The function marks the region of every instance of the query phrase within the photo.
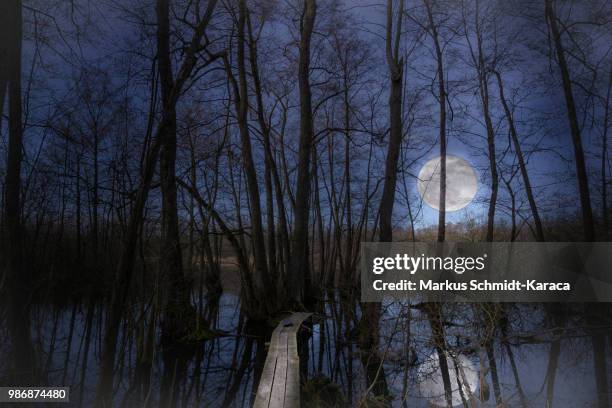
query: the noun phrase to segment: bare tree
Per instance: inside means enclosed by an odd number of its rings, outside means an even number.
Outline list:
[[[504,94],[504,88],[501,75],[498,71],[495,71],[499,92],[499,97],[503,107],[514,149],[518,162],[525,190],[529,203],[535,226],[536,239],[541,242],[545,240],[543,228],[539,213],[535,200],[524,157],[514,122],[513,116],[508,103]]]
[[[385,50],[390,79],[389,102],[389,139],[385,167],[383,189],[378,212],[379,242],[391,242],[393,238],[393,226],[392,222],[397,180],[398,161],[400,153],[403,132],[402,117],[402,97],[403,89],[402,84],[404,64],[400,49],[402,28],[402,24],[404,17],[404,0],[399,0],[395,24],[394,20],[393,0],[388,0],[386,11],[386,25]],[[389,393],[383,366],[383,361],[378,357],[380,309],[381,305],[377,303],[365,303],[363,307],[361,322],[360,344],[362,349],[362,361],[366,370],[368,382],[372,384],[372,389],[375,395],[386,397]]]
[[[271,145],[271,125],[266,118],[258,57],[258,39],[253,32],[251,13],[247,14],[249,56],[256,100],[257,104],[256,113],[263,140],[264,154],[264,178],[266,198],[266,204],[268,267],[273,281],[276,281],[278,276],[285,276],[283,260],[288,258],[290,252],[286,214],[280,178]],[[277,247],[274,204],[276,202],[279,219],[278,231],[279,229],[278,249]],[[265,21],[262,16],[260,32],[263,28]]]
[[[608,82],[606,95],[603,101],[604,105],[604,116],[602,128],[602,144],[600,168],[601,180],[601,189],[602,211],[604,237],[607,238],[609,233],[607,194],[608,182],[607,178],[608,156],[608,135],[610,123],[610,100],[612,85],[612,67],[608,76]]]
[[[124,238],[124,245],[120,254],[114,286],[117,289],[112,292],[110,308],[104,335],[102,359],[99,379],[96,394],[96,406],[101,407],[108,406],[111,402],[114,373],[114,363],[117,345],[117,338],[125,302],[127,298],[133,272],[138,237],[142,224],[142,216],[147,198],[151,188],[153,176],[166,129],[172,122],[176,105],[185,85],[197,62],[197,54],[201,48],[201,40],[209,23],[216,5],[216,0],[211,0],[208,4],[204,14],[199,19],[186,49],[184,58],[163,104],[162,117],[153,137],[150,145],[146,151],[142,167],[141,181],[137,191]],[[155,111],[151,111],[149,115],[154,115]]]
[[[552,42],[557,58],[557,64],[561,75],[572,142],[574,150],[574,157],[579,187],[579,191],[582,213],[582,221],[584,232],[584,239],[589,242],[595,240],[595,229],[590,197],[589,184],[582,139],[572,87],[572,80],[566,58],[566,51],[559,27],[559,22],[552,0],[545,0],[545,16],[551,35]],[[591,336],[594,354],[594,367],[599,407],[608,407],[608,384],[605,351],[605,338],[603,333],[596,328]],[[607,312],[598,305],[587,305],[587,312],[590,322],[595,326],[601,325],[602,318]]]
[[[310,272],[308,249],[308,231],[310,207],[311,161],[314,138],[311,91],[309,78],[310,72],[310,55],[311,41],[316,15],[316,0],[305,0],[300,26],[300,37],[298,71],[298,77],[300,101],[300,132],[298,156],[298,170],[296,185],[295,210],[293,228],[293,233],[291,237],[291,254],[287,277],[288,291],[289,300],[300,305],[305,299]]]
[[[22,192],[21,175],[23,152],[22,91],[21,83],[22,35],[22,7],[21,0],[12,0],[1,3],[0,10],[2,31],[0,79],[0,109],[4,106],[5,95],[8,94],[8,126],[9,134],[5,186],[3,243],[6,251],[6,259],[3,272],[8,302],[7,315],[11,349],[10,374],[16,384],[30,384],[36,381],[37,371],[36,361],[31,341],[30,322],[30,289],[31,285],[30,272],[23,256],[23,227],[21,218],[22,204],[21,200]],[[1,116],[4,110],[0,110]]]
[[[258,295],[251,300],[260,303],[257,307],[256,315],[262,317],[269,313],[273,313],[276,308],[276,298],[265,295],[275,288],[270,277],[266,257],[265,240],[262,221],[261,205],[259,193],[259,187],[252,150],[248,121],[248,111],[249,101],[245,55],[245,48],[247,44],[246,30],[247,26],[248,12],[245,0],[240,0],[238,4],[237,39],[237,53],[236,58],[238,73],[238,80],[237,82],[226,58],[226,70],[233,89],[235,105],[241,142],[243,162],[247,185],[251,216],[252,230],[251,242],[253,246],[253,253],[255,264],[255,269],[252,281],[253,291]],[[270,235],[274,231],[268,231]]]
[[[403,131],[402,122],[402,83],[404,62],[400,52],[400,46],[404,8],[404,0],[398,1],[397,22],[393,24],[393,0],[387,0],[386,27],[386,38],[385,49],[390,78],[389,107],[389,121],[390,125],[389,138],[385,168],[385,176],[379,211],[379,241],[384,242],[392,242],[392,217],[397,180],[397,165],[400,152]]]
[[[446,183],[447,137],[446,126],[447,90],[445,82],[445,74],[442,42],[440,35],[441,22],[436,19],[435,14],[440,4],[432,0],[423,0],[426,16],[426,31],[432,39],[434,47],[434,57],[436,65],[436,77],[438,85],[437,94],[435,94],[439,108],[440,183],[437,241],[441,243],[445,241],[446,231]],[[438,358],[445,394],[446,405],[452,407],[452,387],[446,349],[447,348],[443,323],[443,309],[439,303],[429,303],[424,306],[424,310],[428,318],[432,332],[432,338]]]
[[[553,0],[544,0],[546,21],[551,34],[552,46],[554,47],[557,58],[557,63],[561,76],[572,142],[574,150],[574,157],[579,187],[579,191],[581,206],[585,241],[594,241],[595,235],[588,178],[580,128],[576,111],[576,106],[572,89],[572,80],[570,74],[566,57],[566,53],[560,31]]]
[[[486,54],[484,41],[483,17],[481,15],[480,4],[479,0],[475,0],[474,21],[473,27],[475,39],[472,40],[467,20],[469,19],[465,14],[465,8],[463,17],[466,40],[468,45],[472,64],[476,72],[481,106],[486,128],[488,157],[491,176],[491,190],[488,207],[486,241],[490,243],[493,239],[496,206],[499,186],[499,179],[497,167],[495,140],[495,132],[493,126],[491,114],[489,88],[489,80],[495,61],[495,56],[490,56]]]
[[[440,169],[440,187],[438,229],[438,242],[444,242],[445,238],[446,216],[446,162],[447,156],[446,115],[447,95],[445,83],[445,79],[444,64],[442,46],[439,34],[439,24],[434,19],[433,2],[429,0],[424,1],[428,22],[427,31],[431,37],[434,45],[437,70],[438,93],[436,97],[438,101],[439,109],[439,129]]]
[[[160,179],[162,198],[162,212],[160,274],[165,284],[166,298],[163,310],[161,344],[163,349],[164,369],[160,391],[160,406],[165,407],[173,406],[178,395],[179,380],[184,376],[187,363],[186,347],[181,343],[188,334],[190,325],[195,320],[190,299],[189,281],[184,276],[178,216],[176,171],[177,129],[176,106],[171,100],[174,78],[171,60],[170,41],[170,33],[169,0],[158,0],[156,5],[157,21],[157,53],[162,103],[162,107],[167,120],[158,136],[161,140],[160,155]]]

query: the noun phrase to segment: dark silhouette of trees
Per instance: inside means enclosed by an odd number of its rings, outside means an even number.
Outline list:
[[[183,89],[197,62],[197,53],[200,49],[202,39],[217,2],[213,0],[209,3],[205,12],[197,23],[192,36],[187,45],[186,53],[174,80],[164,99],[160,122],[145,153],[141,173],[141,179],[133,205],[118,264],[114,287],[118,289],[112,292],[108,321],[104,336],[103,353],[100,376],[98,382],[96,403],[100,406],[108,406],[112,397],[112,389],[114,373],[114,363],[119,327],[133,272],[138,236],[142,226],[142,216],[147,198],[150,190],[155,169],[168,127],[172,127],[177,103]],[[165,35],[162,30],[161,36]],[[149,114],[154,115],[155,111]]]
[[[300,114],[298,159],[295,202],[296,202],[294,219],[293,232],[291,238],[291,256],[290,265],[287,271],[288,285],[288,293],[290,301],[298,304],[303,302],[308,291],[310,271],[308,236],[308,230],[310,209],[309,200],[311,188],[311,161],[314,138],[311,89],[309,77],[310,71],[311,40],[315,22],[317,5],[315,0],[305,0],[300,27],[299,59],[298,64],[298,77],[300,108]]]
[[[392,218],[397,180],[397,168],[403,131],[402,124],[402,85],[404,61],[400,53],[400,47],[404,6],[403,0],[398,1],[397,21],[393,24],[393,0],[388,0],[387,4],[386,25],[385,50],[390,79],[389,110],[389,141],[387,149],[387,158],[385,164],[385,174],[379,212],[379,241],[384,242],[392,242]]]
[[[546,20],[551,33],[552,43],[556,54],[558,67],[561,77],[571,136],[572,143],[574,150],[574,157],[579,187],[579,191],[582,213],[585,241],[594,241],[595,237],[595,233],[587,171],[585,161],[583,145],[576,109],[576,105],[572,89],[572,82],[566,57],[566,52],[559,28],[554,6],[552,0],[545,0],[545,10]]]
[[[512,114],[507,100],[504,94],[504,87],[501,75],[498,71],[494,71],[497,81],[500,101],[503,107],[505,116],[507,121],[510,135],[518,162],[525,190],[534,222],[535,228],[535,236],[538,241],[543,242],[545,238],[541,220],[535,200],[533,191],[529,177],[526,164]]]
[[[240,1],[238,5],[239,11],[237,27],[237,52],[236,59],[238,71],[238,82],[233,76],[230,68],[226,67],[233,87],[236,110],[242,150],[243,163],[246,176],[251,215],[253,254],[255,262],[254,274],[252,281],[254,296],[252,302],[262,303],[257,306],[261,316],[274,311],[276,306],[274,297],[266,296],[275,287],[268,271],[261,211],[261,203],[259,193],[259,188],[253,156],[247,116],[249,100],[247,84],[245,55],[246,43],[247,10],[245,1]]]
[[[22,220],[22,186],[21,177],[23,154],[22,83],[22,4],[20,0],[12,0],[3,3],[0,9],[2,31],[0,82],[0,107],[3,107],[5,99],[8,95],[8,147],[4,188],[4,227],[3,244],[5,248],[4,275],[6,280],[5,284],[8,297],[8,326],[11,336],[10,341],[11,347],[9,367],[11,377],[15,383],[34,384],[38,374],[34,351],[31,340],[30,315],[30,289],[32,284],[30,270],[24,257],[24,240]]]
[[[249,405],[262,373],[272,329],[291,311],[309,311],[315,316],[303,331],[309,349],[300,364],[317,378],[302,377],[305,399],[316,400],[311,389],[323,386],[347,405],[411,405],[414,391],[428,376],[420,371],[427,355],[438,361],[439,403],[473,405],[478,394],[500,405],[556,404],[568,348],[593,351],[592,376],[599,406],[608,406],[609,309],[601,305],[504,304],[454,305],[436,301],[360,303],[361,242],[430,242],[439,248],[452,241],[592,241],[609,238],[610,23],[610,4],[600,0],[585,3],[509,1],[388,0],[382,4],[354,4],[349,1],[177,1],[72,2],[7,0],[0,2],[0,267],[0,331],[8,339],[0,348],[0,383],[71,386],[76,406],[216,406]],[[447,156],[464,156],[479,176],[477,196],[460,213],[446,210],[457,194]],[[422,163],[434,158],[440,158],[438,209],[429,208],[415,187]],[[548,360],[543,394],[534,396],[524,377],[524,343]],[[464,357],[479,366],[480,389],[468,389],[460,363]],[[501,370],[507,356],[510,370]]]

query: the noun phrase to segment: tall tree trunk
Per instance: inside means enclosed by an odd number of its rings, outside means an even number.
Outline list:
[[[387,0],[386,27],[386,58],[390,76],[389,111],[390,134],[385,167],[383,190],[378,213],[379,237],[379,242],[392,242],[393,236],[392,218],[397,180],[397,168],[401,147],[403,127],[402,118],[402,85],[404,62],[400,55],[401,28],[404,11],[404,0],[399,0],[399,6],[394,35],[393,28],[393,0]],[[360,324],[360,337],[361,359],[366,371],[368,382],[373,384],[372,389],[376,396],[386,398],[389,393],[382,361],[379,356],[379,327],[381,308],[380,303],[365,303],[363,307],[363,312]]]
[[[544,0],[546,17],[551,34],[557,57],[557,61],[561,76],[573,146],[574,150],[575,162],[579,188],[585,241],[594,241],[595,237],[594,223],[593,219],[587,172],[580,130],[576,111],[576,107],[572,90],[572,83],[566,58],[565,51],[558,25],[557,18],[553,4],[553,0]]]
[[[81,224],[81,220],[82,216],[81,211],[81,171],[80,162],[81,158],[80,155],[77,155],[76,162],[76,178],[75,176],[76,190],[75,192],[76,196],[76,237],[76,256],[77,264],[80,265],[82,261],[81,251],[82,245],[82,240],[81,233],[82,229]]]
[[[498,373],[497,364],[494,351],[492,339],[488,339],[485,345],[489,365],[496,403],[498,407],[504,406],[503,405],[501,390]]]
[[[242,150],[243,163],[246,179],[252,228],[251,244],[253,248],[253,254],[255,265],[255,269],[252,281],[254,294],[252,300],[258,303],[257,310],[253,311],[253,318],[263,318],[276,310],[276,296],[268,296],[275,287],[270,278],[266,260],[265,240],[263,231],[259,188],[253,155],[248,124],[248,92],[245,62],[245,51],[246,41],[245,34],[247,17],[246,0],[238,1],[239,13],[237,32],[237,55],[238,83],[231,73],[231,67],[226,68],[234,89],[236,110]]]
[[[602,210],[603,228],[604,240],[608,238],[609,230],[607,196],[607,177],[606,173],[608,153],[608,134],[609,126],[610,104],[610,95],[612,87],[612,69],[611,67],[608,78],[608,85],[605,99],[604,100],[604,117],[602,139],[601,167],[600,171],[601,177],[601,188]]]
[[[512,140],[522,177],[526,193],[534,221],[537,241],[543,242],[545,239],[543,228],[533,193],[522,150],[514,123],[512,113],[506,100],[504,94],[504,89],[502,79],[500,73],[496,71],[495,72],[499,89],[500,100],[502,104],[508,124],[511,138]]]
[[[386,50],[387,62],[391,81],[390,85],[389,104],[390,133],[385,168],[385,176],[379,211],[379,242],[392,242],[392,217],[397,181],[397,171],[398,159],[400,154],[403,128],[402,123],[402,84],[404,60],[399,57],[399,46],[403,8],[403,0],[399,1],[400,7],[398,17],[395,42],[393,47],[392,21],[393,17],[392,6],[393,0],[387,0],[387,19]]]
[[[438,94],[436,95],[439,105],[439,134],[440,156],[440,183],[439,206],[438,229],[437,242],[445,242],[446,196],[446,166],[447,152],[446,129],[446,88],[445,84],[442,48],[440,42],[438,28],[434,19],[433,5],[431,0],[424,0],[429,26],[429,32],[432,38],[435,50],[437,70],[436,73],[438,81]],[[441,317],[442,311],[442,307],[437,303],[431,303],[424,306],[432,331],[432,335],[439,363],[445,394],[445,399],[448,407],[452,407],[452,388],[446,351],[446,341]]]
[[[491,70],[490,65],[496,56],[487,57],[484,52],[483,25],[480,15],[480,1],[476,0],[474,16],[474,29],[476,37],[476,47],[473,46],[469,31],[467,19],[464,13],[464,20],[465,34],[473,65],[476,71],[478,83],[478,88],[487,135],[487,147],[491,179],[491,193],[489,199],[487,222],[486,241],[491,243],[494,239],[495,216],[499,184],[499,177],[497,169],[495,135],[490,111],[489,78]],[[492,340],[492,336],[497,326],[497,306],[488,302],[483,307],[484,323],[492,335],[483,342],[487,353],[497,406],[502,404],[502,398]],[[514,201],[513,201],[512,218],[513,225],[512,240],[514,240],[515,229],[514,212]],[[508,181],[508,187],[513,200],[514,200],[510,185]]]
[[[437,97],[439,106],[439,125],[440,169],[439,217],[438,218],[438,242],[444,242],[445,238],[446,192],[446,166],[447,152],[446,129],[446,91],[444,73],[443,56],[437,27],[434,21],[432,6],[430,2],[426,0],[425,4],[432,37],[434,44],[436,57],[438,84],[438,93]]]
[[[572,90],[572,82],[565,54],[565,50],[558,25],[557,18],[552,0],[545,0],[545,14],[551,34],[557,57],[557,61],[561,75],[574,152],[582,212],[584,235],[585,241],[590,242],[595,240],[595,230],[589,188],[588,176],[582,143],[581,134],[577,118],[576,107]],[[608,407],[608,386],[604,334],[601,330],[596,328],[592,334],[592,340],[594,356],[594,366],[599,408]],[[598,304],[587,304],[586,309],[589,323],[595,326],[599,326],[605,323],[602,319],[607,312],[606,308]]]
[[[320,195],[319,190],[320,186],[319,181],[319,170],[317,148],[313,149],[313,165],[314,201],[316,222],[319,235],[319,252],[318,256],[319,260],[318,267],[317,281],[320,282],[323,288],[327,285],[326,264],[327,257],[325,233],[324,229]]]
[[[482,81],[481,96],[483,103],[483,109],[487,132],[487,142],[488,154],[491,176],[491,192],[489,200],[487,219],[487,224],[486,241],[491,243],[494,239],[494,234],[495,214],[496,210],[499,185],[499,178],[498,174],[495,147],[495,136],[489,109],[489,100],[487,79],[486,74]]]
[[[30,322],[31,276],[23,255],[24,234],[21,218],[21,170],[23,138],[21,83],[22,10],[21,0],[6,0],[0,7],[1,22],[5,44],[7,68],[2,71],[7,75],[0,82],[3,87],[8,83],[8,108],[9,118],[8,127],[9,135],[6,174],[5,178],[4,247],[6,255],[5,276],[6,281],[7,323],[10,339],[10,365],[9,373],[14,385],[35,385],[37,374],[36,360],[32,344]],[[0,95],[4,98],[4,88]]]
[[[600,408],[609,407],[608,378],[608,374],[606,360],[606,345],[605,336],[607,329],[595,328],[591,337],[593,351],[593,355],[597,394],[598,405]],[[605,307],[601,307],[601,305],[596,305],[600,307],[591,307],[590,313],[596,315],[591,318],[592,325],[600,325],[606,321],[601,315],[607,311]]]
[[[291,250],[290,265],[287,272],[289,301],[296,304],[300,304],[304,302],[309,280],[310,268],[308,256],[308,235],[310,206],[309,206],[311,182],[310,175],[310,164],[314,139],[311,93],[309,76],[311,39],[316,15],[316,0],[305,0],[303,13],[300,28],[300,38],[298,72],[300,103],[300,135],[298,155],[298,167],[293,234],[291,238]]]
[[[352,273],[353,253],[353,229],[352,210],[351,183],[350,148],[351,139],[350,132],[350,114],[349,95],[348,70],[348,62],[345,62],[343,75],[344,79],[343,104],[344,110],[345,139],[344,154],[344,171],[345,193],[345,203],[346,225],[347,230],[346,235],[346,244],[344,264],[344,268],[345,273],[343,285],[345,289],[349,289],[353,281]]]
[[[265,117],[257,48],[257,41],[254,37],[249,13],[247,16],[247,24],[249,39],[249,55],[257,105],[257,116],[262,134],[264,149],[264,178],[266,194],[268,261],[268,265],[272,281],[276,281],[277,277],[285,276],[277,270],[277,267],[282,266],[280,260],[287,256],[290,251],[284,202],[282,198],[280,179],[272,151],[270,139],[270,126]],[[276,198],[277,210],[279,217],[280,246],[277,254],[277,247],[274,217],[274,189],[276,189]]]
[[[135,196],[124,238],[116,272],[107,320],[105,328],[101,361],[100,374],[98,381],[94,407],[109,407],[112,402],[112,390],[114,374],[114,363],[117,346],[117,340],[123,311],[130,287],[133,273],[138,236],[141,229],[144,209],[151,186],[154,173],[166,128],[173,119],[164,108],[160,122],[150,145],[145,151],[141,172],[141,181]],[[216,5],[216,0],[211,0],[208,4],[205,12],[195,28],[193,35],[185,51],[185,56],[178,73],[170,94],[165,102],[165,106],[175,106],[186,82],[195,67],[196,61],[196,53],[201,47],[200,42],[209,23]],[[151,110],[150,115],[154,115],[155,111]]]
[[[92,203],[91,207],[92,211],[92,227],[91,231],[92,249],[91,255],[95,266],[97,261],[99,242],[99,204],[100,200],[99,195],[99,134],[96,120],[94,121],[93,140],[93,166]]]
[[[160,159],[160,182],[162,198],[160,271],[161,281],[165,284],[164,291],[165,303],[162,311],[161,340],[164,365],[160,389],[160,407],[174,406],[179,390],[178,386],[184,376],[189,355],[188,348],[181,340],[187,336],[189,324],[195,318],[190,300],[190,291],[189,284],[184,276],[178,217],[176,173],[177,125],[176,111],[171,95],[174,84],[170,46],[170,33],[169,0],[157,0],[156,8],[157,18],[157,52],[162,102],[162,107],[166,117],[166,123],[159,135],[161,140]]]
[[[479,91],[487,135],[487,146],[489,163],[491,175],[491,190],[488,207],[487,224],[486,241],[491,243],[494,239],[494,232],[495,216],[499,184],[496,157],[495,134],[490,113],[489,92],[489,69],[486,62],[483,47],[483,36],[479,12],[480,5],[479,0],[476,0],[476,6],[475,21],[477,48],[475,56],[472,52],[473,61],[476,67],[479,85]]]

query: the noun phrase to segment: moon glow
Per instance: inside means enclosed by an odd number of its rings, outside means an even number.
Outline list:
[[[477,179],[474,170],[470,164],[465,160],[456,156],[447,155],[446,162],[446,203],[445,208],[446,212],[457,211],[467,206],[473,199],[477,191]],[[435,157],[427,162],[421,169],[418,176],[417,186],[419,193],[425,202],[431,207],[439,211],[440,209],[440,171],[441,157]]]
[[[464,355],[459,355],[452,357],[449,353],[445,353],[447,362],[449,368],[448,372],[452,390],[451,397],[453,407],[462,405],[462,394],[468,401],[471,395],[475,395],[478,384],[478,371],[474,364],[469,358]],[[420,379],[419,388],[422,397],[426,398],[434,407],[442,407],[447,406],[445,398],[445,390],[442,378],[442,374],[437,352],[433,352],[418,369],[418,374]]]

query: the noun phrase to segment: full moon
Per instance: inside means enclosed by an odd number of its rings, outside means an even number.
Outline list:
[[[456,156],[447,155],[446,162],[446,203],[445,208],[446,212],[457,211],[468,205],[473,199],[477,191],[477,179],[474,170],[470,164],[465,160]],[[419,173],[417,185],[418,191],[425,202],[431,207],[440,211],[440,170],[441,158],[437,157],[428,161],[422,168]]]

